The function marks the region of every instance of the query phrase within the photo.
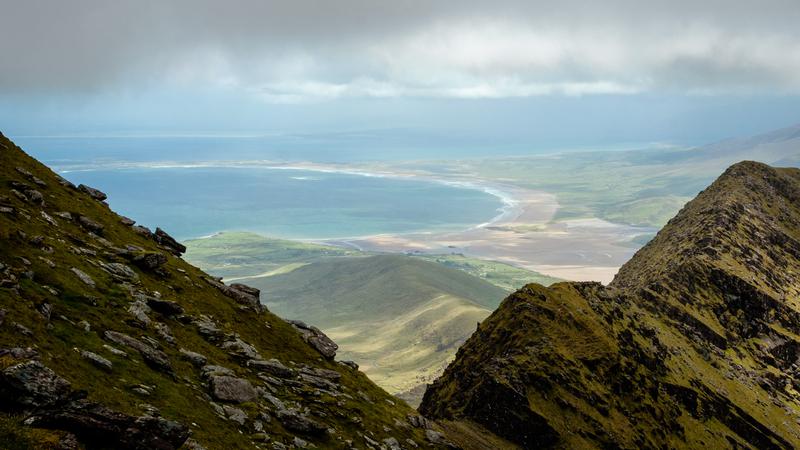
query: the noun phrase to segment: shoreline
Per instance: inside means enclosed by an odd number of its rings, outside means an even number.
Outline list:
[[[470,180],[459,179],[451,180],[445,178],[411,172],[370,171],[349,169],[328,165],[313,163],[296,163],[278,164],[272,161],[256,161],[211,161],[184,163],[170,162],[112,163],[82,167],[78,166],[67,169],[60,169],[56,167],[56,172],[60,174],[105,170],[144,169],[183,169],[206,168],[239,169],[291,170],[318,173],[332,173],[346,175],[404,180],[416,180],[461,189],[465,189],[482,192],[498,199],[502,206],[496,209],[498,213],[486,222],[478,223],[466,229],[481,228],[501,223],[516,213],[517,217],[525,211],[517,211],[519,200],[507,191],[515,189],[513,187],[487,182],[483,184]],[[374,235],[290,239],[305,242],[315,242],[335,239],[344,241],[368,238]],[[430,230],[420,230],[395,234],[439,233],[445,231],[432,229]],[[209,235],[189,239],[200,239],[214,236],[218,231]]]
[[[452,176],[412,170],[404,171],[372,170],[313,163],[277,163],[273,161],[251,161],[214,161],[187,163],[162,162],[158,163],[115,163],[58,170],[63,174],[75,170],[149,169],[182,168],[214,168],[288,170],[419,181],[484,192],[498,199],[501,204],[495,215],[485,222],[454,230],[430,230],[333,238],[287,238],[294,241],[321,244],[367,252],[449,254],[457,253],[476,258],[501,262],[554,277],[576,281],[598,281],[608,284],[618,270],[637,250],[625,244],[638,235],[652,231],[644,228],[621,225],[594,218],[553,221],[559,206],[555,194],[463,175]]]

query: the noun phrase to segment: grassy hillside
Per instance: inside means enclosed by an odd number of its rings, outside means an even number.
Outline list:
[[[412,440],[419,446],[434,446],[423,429],[412,426],[406,419],[415,412],[372,383],[362,372],[332,359],[329,342],[322,335],[286,322],[261,307],[250,289],[226,287],[179,257],[180,245],[161,235],[136,227],[109,209],[100,193],[71,185],[0,135],[0,448],[55,448],[73,432],[87,448],[178,448],[189,436],[193,441],[185,447],[217,449],[302,447],[313,444],[322,448],[368,447]]]
[[[225,276],[227,281],[241,281],[262,289],[264,302],[272,310],[285,317],[302,318],[329,333],[340,346],[340,356],[354,360],[379,385],[414,404],[421,398],[423,384],[435,378],[454,355],[456,349],[509,292],[529,282],[549,284],[559,280],[505,264],[456,255],[378,255],[313,244],[267,238],[252,233],[228,232],[204,239],[187,241],[187,259],[216,275]]]
[[[356,360],[372,380],[393,393],[403,393],[435,378],[454,354],[456,349],[474,330],[476,324],[488,316],[506,294],[504,290],[469,274],[436,263],[401,255],[375,255],[356,257],[334,258],[311,263],[284,274],[246,279],[248,283],[263,290],[265,305],[285,317],[302,318],[318,326],[332,336],[340,346],[340,357]],[[413,403],[419,399],[407,394],[407,399]]]
[[[493,310],[507,293],[503,290],[469,274],[434,263],[401,255],[376,255],[361,257],[340,258],[309,264],[287,273],[259,279],[248,279],[249,283],[264,290],[265,294],[264,303],[287,317],[301,316],[318,323],[323,329],[355,319],[366,321],[383,320],[405,314],[424,301],[444,295],[460,298],[488,310]]]
[[[800,290],[800,169],[774,169],[760,163],[737,163],[692,201],[625,265],[608,288],[597,283],[559,283],[549,287],[531,284],[508,297],[458,352],[456,359],[426,392],[419,411],[447,422],[454,429],[486,428],[524,448],[722,448],[779,449],[800,447],[800,374],[797,363],[800,356]]]

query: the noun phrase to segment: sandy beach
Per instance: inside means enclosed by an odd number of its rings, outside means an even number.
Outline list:
[[[438,254],[458,253],[479,258],[503,262],[559,278],[577,281],[597,281],[607,284],[612,280],[617,271],[633,254],[638,247],[630,243],[635,237],[656,231],[649,228],[620,225],[595,218],[555,221],[555,216],[559,206],[555,194],[476,179],[447,179],[424,174],[382,172],[374,175],[424,179],[474,189],[480,189],[499,198],[505,205],[493,219],[465,230],[449,232],[374,235],[349,239],[321,240],[316,242],[368,251],[406,253],[412,252]],[[321,170],[336,170],[329,167]]]

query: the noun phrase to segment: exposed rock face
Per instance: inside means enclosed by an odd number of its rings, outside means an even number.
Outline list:
[[[93,220],[88,217],[80,215],[77,219],[80,225],[89,231],[93,232],[97,234],[101,234],[104,229],[103,225]]]
[[[213,342],[218,340],[222,337],[223,333],[214,321],[208,317],[202,316],[194,320],[193,324],[194,323],[198,330],[198,333],[206,339]]]
[[[201,370],[201,374],[203,378],[209,378],[213,376],[229,376],[233,377],[235,374],[232,370],[225,367],[214,365],[204,365]]]
[[[150,297],[148,297],[146,301],[147,305],[153,310],[165,316],[174,316],[183,314],[184,310],[182,306],[176,302]]]
[[[204,355],[191,351],[182,348],[179,350],[184,359],[188,360],[190,362],[195,366],[200,367],[205,366],[208,360]]]
[[[240,403],[252,401],[257,397],[257,393],[249,381],[231,376],[224,375],[222,376],[211,376],[209,380],[212,396],[218,400],[236,403]]]
[[[74,267],[69,270],[77,276],[79,280],[93,289],[96,285],[95,281],[87,274],[81,270]]]
[[[139,340],[125,334],[113,331],[105,331],[105,337],[110,341],[133,349],[139,352],[146,363],[161,371],[168,372],[172,372],[172,367],[166,354]]]
[[[334,358],[338,349],[338,345],[320,330],[314,326],[310,326],[301,321],[293,320],[288,321],[299,331],[305,341],[326,358],[330,359]]]
[[[297,432],[309,434],[320,434],[325,432],[326,428],[322,425],[307,417],[295,410],[279,410],[277,414],[279,421],[288,429]]]
[[[0,396],[3,400],[1,410],[32,411],[32,415],[25,422],[39,427],[66,430],[98,446],[140,450],[149,449],[171,450],[179,448],[189,435],[188,428],[178,423],[155,417],[144,416],[137,417],[117,412],[98,404],[80,399],[81,394],[73,392],[69,383],[38,361],[24,361],[7,368],[0,372]],[[105,360],[92,352],[81,353],[91,359]],[[17,351],[16,356],[21,357],[30,356]]]
[[[133,262],[139,267],[143,269],[152,271],[157,269],[166,264],[167,258],[164,254],[156,252],[144,252],[133,257]]]
[[[255,370],[271,374],[272,375],[283,378],[292,378],[295,374],[294,370],[287,367],[276,359],[266,360],[254,360],[248,361],[247,365]]]
[[[559,283],[548,288],[530,284],[507,298],[465,344],[440,379],[428,388],[419,411],[433,418],[473,421],[524,448],[795,448],[800,446],[800,396],[796,391],[800,351],[800,282],[800,169],[774,169],[753,162],[736,164],[683,209],[667,226],[623,267],[609,288],[596,283]]]
[[[45,407],[54,405],[67,400],[71,392],[71,384],[38,361],[25,361],[13,365],[0,372],[0,394],[6,403],[10,405],[15,404],[22,407]]]
[[[245,359],[261,359],[261,356],[253,346],[245,342],[240,337],[235,337],[235,338],[227,341],[221,344],[221,348],[227,351],[234,356]]]
[[[260,302],[258,295],[261,292],[257,289],[248,287],[241,284],[226,285],[212,278],[204,278],[207,282],[221,291],[226,296],[234,300],[239,304],[258,312],[263,311],[264,307]]]
[[[175,239],[160,228],[156,228],[153,238],[156,242],[165,247],[172,253],[177,256],[179,256],[186,252],[186,247],[175,240]]]
[[[132,226],[131,230],[140,235],[148,238],[152,238],[153,237],[153,233],[152,232],[149,228],[142,226],[136,225],[132,225]]]
[[[99,201],[103,201],[107,199],[107,195],[101,191],[97,189],[81,184],[78,187],[79,190],[86,193],[94,199]]]
[[[232,288],[250,295],[258,299],[260,298],[260,290],[256,288],[239,283],[231,283],[229,286]]]
[[[89,361],[96,366],[105,370],[111,371],[114,365],[107,359],[95,353],[83,349],[80,353],[81,357]]]
[[[33,189],[25,189],[24,194],[30,202],[40,204],[44,202],[44,198],[41,192],[37,190]]]
[[[99,447],[139,450],[170,450],[180,448],[189,436],[189,431],[186,426],[159,417],[143,416],[137,417],[117,412],[99,404],[85,401],[75,401],[59,409],[36,412],[28,421],[33,425],[45,428],[65,429]]]
[[[122,281],[126,281],[134,283],[139,283],[139,277],[137,273],[127,265],[120,263],[105,263],[100,266],[111,274],[115,278]]]
[[[147,304],[143,299],[137,299],[129,305],[128,310],[132,317],[135,324],[140,327],[145,328],[150,325],[152,321],[148,315],[152,311]]]

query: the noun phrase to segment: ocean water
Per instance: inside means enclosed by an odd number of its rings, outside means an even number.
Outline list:
[[[548,146],[544,144],[507,146],[497,142],[474,141],[468,138],[457,139],[393,130],[378,130],[369,132],[349,133],[284,134],[241,136],[55,136],[46,137],[26,136],[11,136],[15,143],[32,155],[47,164],[64,166],[74,164],[105,162],[140,162],[171,161],[180,162],[234,160],[266,160],[280,162],[342,163],[380,161],[443,160],[512,156],[529,156],[573,151],[641,149],[651,147],[652,143],[623,143],[582,147]]]
[[[137,168],[72,171],[61,173],[69,180],[98,188],[107,193],[112,209],[154,229],[157,225],[179,239],[202,237],[221,231],[251,231],[270,236],[293,239],[320,239],[352,237],[384,233],[400,233],[465,229],[489,221],[498,214],[504,204],[496,197],[480,190],[446,185],[430,181],[375,177],[329,172],[260,168]]]

